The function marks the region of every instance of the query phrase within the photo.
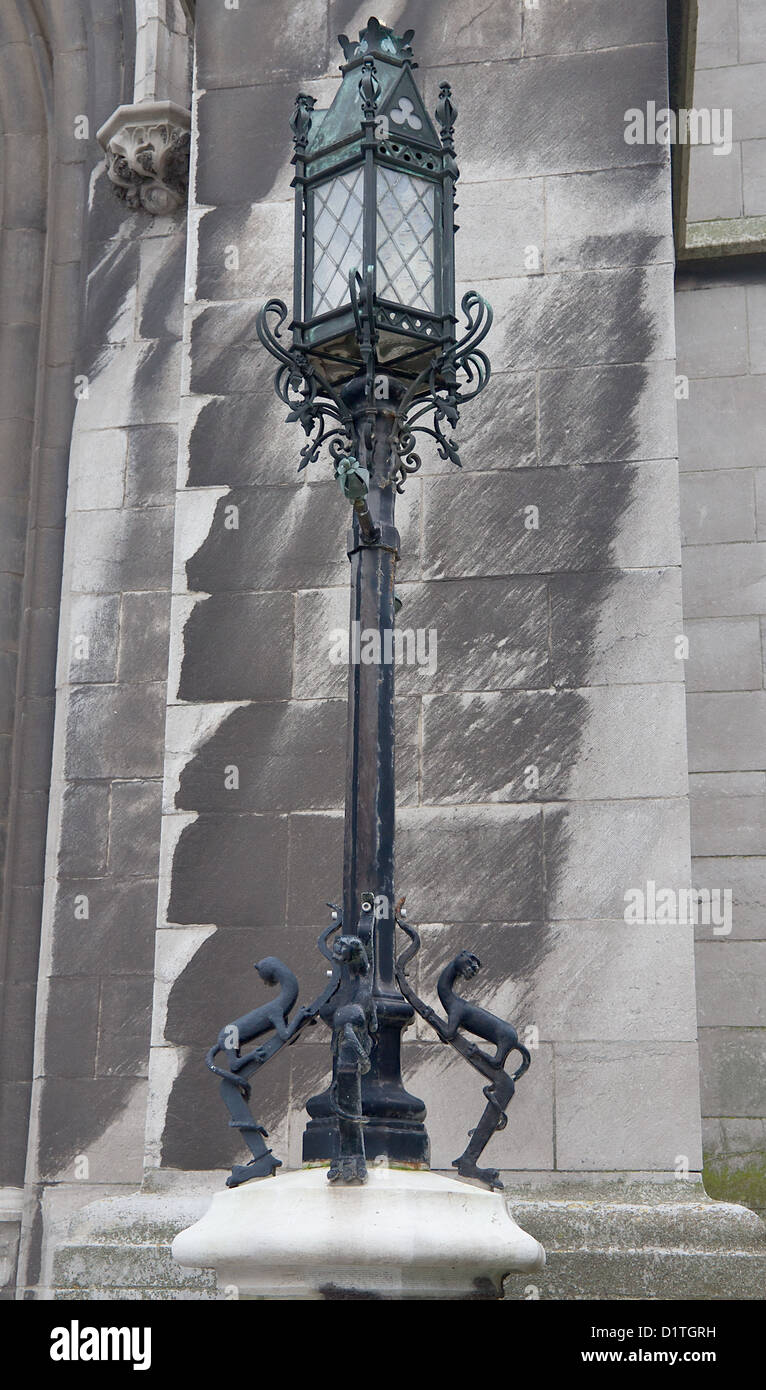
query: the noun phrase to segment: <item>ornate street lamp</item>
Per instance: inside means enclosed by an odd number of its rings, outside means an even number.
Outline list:
[[[312,96],[298,95],[294,113],[295,261],[292,323],[282,301],[269,299],[258,318],[259,339],[278,361],[276,391],[308,435],[299,467],[315,460],[326,443],[341,489],[353,508],[347,548],[351,563],[351,622],[379,635],[379,653],[390,652],[395,619],[394,579],[400,544],[394,516],[396,495],[420,464],[417,435],[432,436],[442,458],[461,466],[453,430],[461,407],[489,382],[490,364],[480,346],[492,323],[491,307],[473,290],[461,300],[468,329],[456,335],[454,254],[456,165],[453,139],[456,111],[448,82],[441,83],[434,127],[413,78],[412,30],[400,37],[372,18],[356,43],[341,35],[343,79],[329,111],[317,111]],[[299,986],[290,968],[271,956],[255,966],[266,984],[279,987],[278,996],[224,1028],[206,1060],[219,1077],[231,1120],[251,1148],[251,1162],[235,1165],[228,1186],[273,1173],[279,1165],[249,1109],[250,1081],[273,1055],[320,1018],[332,1031],[332,1080],[328,1090],[308,1101],[303,1162],[328,1164],[331,1182],[364,1183],[370,1159],[422,1169],[430,1162],[424,1104],[406,1091],[401,1078],[401,1034],[417,1012],[483,1076],[487,1105],[465,1151],[453,1164],[460,1175],[499,1188],[497,1171],[476,1166],[483,1148],[506,1121],[506,1108],[530,1057],[511,1026],[461,997],[454,987],[479,969],[477,956],[463,950],[437,981],[444,1017],[418,999],[407,978],[407,965],[421,944],[397,897],[394,856],[394,662],[349,662],[348,725],[343,898],[318,943],[332,968],[322,996],[294,1012]],[[492,1045],[487,1052],[466,1038],[466,1032]],[[521,1059],[514,1073],[505,1070],[511,1052]]]

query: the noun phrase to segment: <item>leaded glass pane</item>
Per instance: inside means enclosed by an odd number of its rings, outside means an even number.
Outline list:
[[[381,297],[391,299],[408,307],[434,311],[434,186],[432,182],[379,165],[377,196],[377,292]]]
[[[314,189],[313,264],[313,288],[312,317],[334,310],[349,299],[348,276],[351,269],[361,269],[363,252],[363,169],[358,169],[335,177]]]

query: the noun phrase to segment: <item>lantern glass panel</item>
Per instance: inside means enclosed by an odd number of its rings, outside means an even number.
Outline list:
[[[321,183],[314,190],[313,259],[313,290],[312,317],[335,310],[349,299],[348,272],[361,267],[363,252],[363,168],[358,168]]]
[[[435,192],[433,182],[379,165],[377,195],[377,289],[380,296],[411,308],[435,311],[434,252]]]

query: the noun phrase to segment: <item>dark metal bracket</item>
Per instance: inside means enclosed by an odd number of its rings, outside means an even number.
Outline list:
[[[306,1028],[322,1017],[332,1028],[332,1053],[334,1060],[332,1090],[333,1108],[338,1120],[339,1152],[327,1172],[330,1182],[363,1183],[367,1175],[364,1149],[361,1077],[370,1067],[369,1058],[378,1023],[373,995],[373,957],[372,934],[363,915],[373,913],[373,896],[365,893],[362,904],[363,913],[356,936],[344,935],[341,909],[330,903],[334,920],[319,936],[318,949],[332,965],[331,977],[322,994],[290,1016],[300,989],[295,974],[275,956],[262,959],[255,967],[266,984],[280,986],[278,995],[224,1027],[206,1057],[206,1064],[221,1080],[221,1094],[230,1116],[229,1126],[238,1129],[253,1155],[248,1164],[235,1164],[226,1185],[233,1188],[253,1178],[273,1175],[281,1164],[266,1143],[268,1132],[250,1111],[251,1078],[285,1046],[292,1045]],[[243,1045],[264,1038],[251,1052],[242,1054]],[[216,1066],[215,1057],[223,1052],[229,1067]]]
[[[418,932],[397,913],[396,921],[411,943],[396,960],[396,978],[402,993],[415,1010],[434,1030],[442,1042],[449,1044],[490,1083],[482,1088],[488,1102],[476,1128],[469,1132],[469,1142],[465,1150],[452,1164],[461,1176],[479,1181],[495,1190],[503,1190],[497,1169],[478,1168],[477,1162],[492,1136],[507,1126],[506,1110],[515,1092],[515,1083],[530,1066],[530,1052],[519,1042],[516,1030],[512,1025],[455,993],[454,984],[460,978],[471,979],[480,968],[480,962],[474,954],[463,950],[446,966],[439,977],[437,991],[448,1015],[444,1019],[414,992],[408,981],[406,967],[420,949],[421,941]],[[493,1044],[496,1050],[493,1057],[461,1035],[460,1029]],[[505,1069],[507,1057],[514,1051],[521,1055],[521,1065],[510,1075]]]
[[[490,381],[490,362],[480,345],[489,332],[494,318],[490,304],[474,290],[466,293],[460,303],[468,325],[462,337],[450,345],[411,381],[396,408],[391,440],[391,471],[388,481],[395,481],[397,492],[402,492],[407,477],[421,468],[422,460],[416,449],[416,435],[426,434],[436,440],[439,456],[461,467],[459,448],[454,435],[445,434],[445,425],[453,431],[458,425],[460,407],[477,396]],[[300,453],[299,472],[317,459],[325,443],[335,464],[355,448],[357,426],[340,392],[332,385],[312,358],[304,351],[285,344],[281,331],[289,315],[285,303],[273,297],[258,311],[257,330],[260,341],[279,363],[274,380],[276,393],[288,407],[287,421],[299,421],[310,440]],[[364,279],[355,271],[349,275],[351,302],[359,335],[369,409],[381,408],[374,395],[376,377],[389,375],[376,358],[377,334],[374,316],[375,301],[370,274]],[[433,417],[430,425],[418,423],[431,413]]]

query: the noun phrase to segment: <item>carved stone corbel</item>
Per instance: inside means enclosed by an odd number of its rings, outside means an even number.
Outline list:
[[[172,101],[144,101],[136,104],[121,105],[97,132],[97,137],[106,155],[107,173],[117,193],[133,209],[141,208],[153,215],[170,215],[186,202],[188,187],[191,113]]]

